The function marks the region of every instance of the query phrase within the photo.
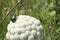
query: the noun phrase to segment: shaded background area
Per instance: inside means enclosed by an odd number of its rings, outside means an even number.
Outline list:
[[[8,24],[11,19],[13,13],[17,15],[17,16],[20,15],[24,15],[22,14],[32,16],[40,20],[43,26],[44,35],[43,36],[43,40],[60,40],[60,33],[59,35],[60,31],[60,11],[59,13],[60,9],[60,0],[55,1],[57,0],[21,0],[21,1],[10,13],[6,18],[2,24],[0,26],[0,40],[4,40],[5,35],[7,31],[7,29],[6,29]],[[0,0],[0,24],[1,22],[4,18],[6,15],[7,11],[8,11],[19,1],[17,0]]]

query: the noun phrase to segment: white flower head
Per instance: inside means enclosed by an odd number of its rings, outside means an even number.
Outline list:
[[[36,36],[40,37],[38,36],[40,35],[41,36],[40,32],[41,34],[42,31],[41,30],[43,29],[42,25],[41,25],[39,20],[33,17],[32,17],[25,15],[21,15],[17,16],[17,18],[15,22],[13,23],[11,20],[7,27],[7,31],[8,31],[6,34],[6,38],[10,40],[35,40],[35,36],[37,38]]]

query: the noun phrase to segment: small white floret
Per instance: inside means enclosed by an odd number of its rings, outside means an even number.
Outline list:
[[[31,34],[31,33],[28,29],[25,33],[27,37]]]
[[[33,30],[36,30],[36,25],[31,25],[31,29]]]
[[[37,36],[40,37],[41,36],[40,32],[37,32]]]
[[[10,33],[8,31],[6,34],[6,38],[9,39],[10,39]]]
[[[20,37],[21,40],[22,40],[26,39],[26,35],[25,34],[21,34]]]
[[[34,36],[32,35],[31,34],[28,38],[28,40],[34,40]]]
[[[36,36],[36,30],[32,30],[31,33],[32,35]]]
[[[24,33],[26,30],[26,28],[20,28],[21,33]]]
[[[38,26],[39,24],[40,26],[40,21],[39,20],[35,20],[34,23],[34,24]]]
[[[32,30],[31,26],[27,26],[26,29],[26,30],[30,30],[28,31]]]
[[[36,30],[40,32],[42,30],[42,26],[38,26],[37,25]]]
[[[19,34],[15,34],[13,38],[15,40],[20,40],[20,35]]]

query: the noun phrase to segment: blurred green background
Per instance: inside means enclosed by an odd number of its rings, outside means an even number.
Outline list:
[[[3,22],[0,26],[0,40],[4,40],[6,32],[7,32],[7,26],[11,19],[13,13],[17,15],[17,16],[20,15],[24,15],[22,14],[32,16],[40,20],[42,25],[43,25],[43,29],[44,35],[43,36],[43,40],[60,40],[60,11],[59,13],[60,9],[60,0],[21,0],[21,1],[10,13]],[[0,24],[1,22],[4,18],[6,15],[7,11],[8,11],[19,1],[17,0],[0,0]]]

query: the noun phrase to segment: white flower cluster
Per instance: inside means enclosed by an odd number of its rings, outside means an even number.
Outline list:
[[[41,37],[42,29],[43,28],[42,25],[41,25],[39,20],[33,17],[32,17],[25,15],[19,15],[19,17],[18,15],[15,23],[14,24],[11,20],[7,27],[7,31],[8,31],[6,34],[6,38],[9,40],[36,40],[37,37]]]

